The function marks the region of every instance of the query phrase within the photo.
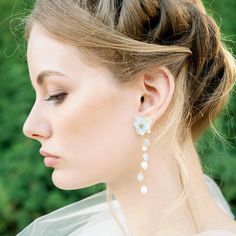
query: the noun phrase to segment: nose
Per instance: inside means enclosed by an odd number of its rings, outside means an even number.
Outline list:
[[[23,126],[23,133],[26,137],[40,141],[43,139],[46,139],[50,137],[51,133],[51,132],[48,120],[44,116],[39,110],[37,111],[35,107],[33,107],[25,122]]]

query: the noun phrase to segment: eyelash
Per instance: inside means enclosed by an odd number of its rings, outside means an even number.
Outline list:
[[[59,93],[61,94],[56,94],[51,96],[47,99],[44,100],[47,101],[54,101],[55,104],[61,104],[62,103],[64,99],[67,94],[68,93]]]

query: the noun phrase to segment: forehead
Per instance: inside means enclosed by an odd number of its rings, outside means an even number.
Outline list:
[[[31,79],[37,77],[41,71],[60,71],[65,74],[69,71],[72,73],[78,73],[78,69],[81,71],[88,67],[83,62],[84,57],[82,54],[77,48],[65,43],[61,42],[53,37],[43,28],[40,25],[36,24],[32,28],[28,42],[27,49],[27,61],[30,75]]]
[[[50,58],[54,55],[60,54],[61,55],[67,55],[68,53],[74,56],[78,56],[78,51],[75,52],[75,48],[67,44],[61,42],[52,37],[44,28],[37,24],[34,24],[31,30],[31,31],[27,47],[27,59],[34,59],[35,55],[37,57],[42,55],[49,56]],[[46,56],[44,60],[47,60]]]
[[[83,64],[95,68],[105,69],[103,65],[99,64],[93,57],[87,55],[85,51],[69,44],[59,41],[40,25],[36,23],[34,23],[32,28],[30,34],[27,47],[27,60],[30,67],[35,67],[35,65],[39,65],[43,67],[53,66],[56,64],[63,67],[77,63]],[[36,67],[31,69],[37,69]],[[55,68],[49,68],[53,70]],[[47,69],[46,67],[42,69]]]
[[[106,75],[112,78],[112,75],[109,69],[98,63],[94,59],[89,56],[87,56],[85,52],[72,45],[62,42],[56,39],[47,31],[41,26],[37,24],[34,24],[31,30],[27,48],[27,61],[31,80],[34,81],[42,71],[59,71],[62,73],[67,75],[72,78],[77,77],[78,75],[82,78],[93,77],[98,74]]]

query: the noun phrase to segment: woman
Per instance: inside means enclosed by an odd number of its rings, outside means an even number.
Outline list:
[[[219,189],[212,179],[204,175],[196,149],[194,145],[199,137],[218,115],[225,105],[235,81],[235,63],[232,56],[223,45],[218,27],[206,12],[201,0],[127,0],[123,1],[65,0],[61,1],[45,0],[38,0],[31,13],[26,19],[27,58],[31,81],[36,93],[36,101],[23,127],[23,131],[26,136],[39,141],[42,146],[40,150],[46,166],[53,168],[52,180],[56,187],[67,190],[78,189],[103,182],[107,184],[107,192],[102,192],[37,219],[18,235],[131,235],[135,236],[152,235],[179,235],[183,236],[196,235],[204,236],[213,235],[227,236],[236,235],[236,225],[233,215]],[[105,194],[109,201],[107,206]],[[116,199],[112,201],[112,193]]]

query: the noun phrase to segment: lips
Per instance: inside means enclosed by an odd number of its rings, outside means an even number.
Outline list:
[[[41,150],[39,151],[42,156],[46,157],[59,158],[59,157],[51,153],[46,152],[46,151]]]
[[[44,156],[44,164],[48,167],[56,167],[58,163],[59,159],[59,157],[51,153],[46,152],[42,150],[39,151],[42,156]]]

